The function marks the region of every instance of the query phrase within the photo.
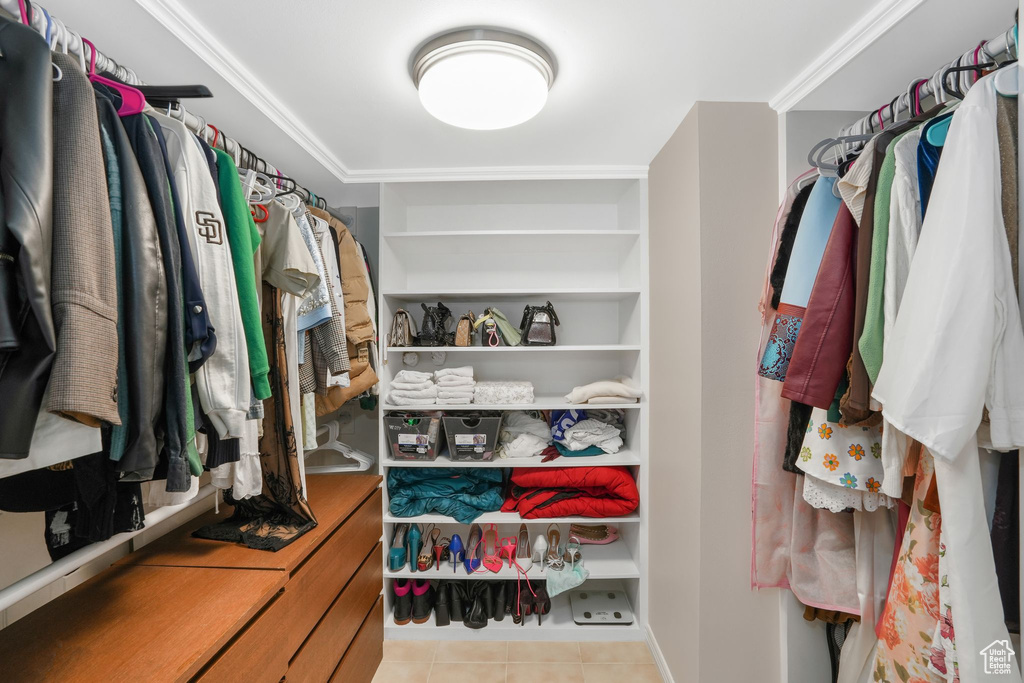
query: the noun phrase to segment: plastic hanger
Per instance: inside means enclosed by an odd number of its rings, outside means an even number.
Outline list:
[[[305,469],[307,473],[331,473],[361,471],[365,471],[371,468],[375,461],[373,457],[338,440],[340,428],[337,418],[320,426],[317,430],[318,441],[322,435],[327,434],[328,438],[323,444],[305,454],[307,458],[311,455],[332,452],[339,453],[355,462],[353,463],[319,466],[307,466]]]
[[[116,91],[120,97],[121,101],[118,111],[119,116],[127,116],[141,113],[145,110],[146,100],[142,92],[133,87],[99,75],[95,72],[96,56],[97,52],[95,47],[89,39],[81,38],[82,43],[90,48],[90,59],[88,72],[88,77],[91,82],[104,85]]]

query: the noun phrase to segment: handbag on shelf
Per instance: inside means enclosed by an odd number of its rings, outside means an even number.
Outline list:
[[[411,315],[403,309],[398,309],[394,314],[390,333],[388,336],[387,345],[393,347],[409,347],[413,346],[416,335],[415,327]]]
[[[522,321],[520,327],[523,346],[536,345],[556,345],[556,332],[555,327],[561,324],[550,300],[543,306],[527,305],[524,309]]]
[[[485,310],[484,314],[479,317],[474,325],[475,328],[484,327],[481,339],[481,345],[496,347],[503,343],[508,346],[518,346],[521,338],[519,332],[499,309],[491,307]]]
[[[448,325],[452,315],[450,310],[444,304],[439,302],[436,307],[420,304],[425,312],[417,341],[419,346],[430,347],[438,347],[450,345],[451,336],[448,332]]]
[[[473,338],[475,315],[471,310],[467,313],[460,316],[456,324],[453,345],[457,347],[466,347],[471,346],[473,342]]]

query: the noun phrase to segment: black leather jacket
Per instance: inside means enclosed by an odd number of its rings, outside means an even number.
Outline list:
[[[31,29],[0,17],[0,138],[0,285],[0,396],[4,405],[0,413],[0,458],[26,458],[54,356],[55,338],[50,299],[52,220],[52,71],[50,51],[44,39]]]

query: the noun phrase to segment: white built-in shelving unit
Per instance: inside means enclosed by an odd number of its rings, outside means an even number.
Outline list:
[[[604,523],[617,527],[621,539],[606,546],[583,545],[589,589],[623,588],[637,617],[631,626],[610,627],[575,625],[566,595],[557,595],[539,627],[534,616],[520,627],[507,617],[471,634],[479,640],[643,640],[646,630],[648,426],[649,345],[647,185],[644,179],[561,180],[534,180],[386,183],[381,186],[380,297],[382,418],[390,411],[412,410],[386,404],[391,379],[402,367],[402,353],[420,349],[386,348],[386,333],[396,309],[408,309],[418,324],[423,314],[419,304],[445,303],[456,317],[470,310],[479,315],[490,305],[499,308],[517,325],[525,305],[552,302],[560,319],[557,347],[461,347],[424,349],[417,370],[433,370],[430,351],[446,351],[446,367],[473,365],[477,380],[530,380],[536,389],[533,405],[437,405],[425,409],[458,412],[474,410],[558,410],[576,407],[563,398],[575,386],[626,374],[644,391],[644,400],[599,406],[626,411],[626,446],[616,454],[541,462],[541,457],[487,462],[453,462],[443,455],[433,462],[392,461],[382,420],[380,436],[380,474],[399,467],[556,467],[627,466],[636,478],[641,496],[640,508],[629,515],[607,519],[573,518],[522,520],[516,513],[490,512],[475,521],[485,527],[495,523],[500,537],[515,536],[525,520],[532,539],[546,530],[550,522],[560,523],[564,541],[570,523]],[[391,580],[397,578],[493,580],[517,578],[512,569],[467,575],[461,565],[454,574],[450,565],[424,572],[388,571],[387,550],[397,523],[437,524],[445,537],[457,532],[466,540],[469,528],[437,513],[402,519],[389,514],[386,480],[384,487],[384,553],[385,637],[389,639],[465,639],[470,632],[459,623],[437,628],[432,617],[426,624],[395,626],[391,616]],[[536,566],[527,574],[532,582],[545,578]]]

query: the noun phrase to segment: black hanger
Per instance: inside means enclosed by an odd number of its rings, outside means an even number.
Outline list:
[[[148,102],[151,98],[161,100],[172,100],[189,99],[210,98],[214,96],[207,86],[199,84],[192,85],[140,85],[134,86],[146,96]]]
[[[955,89],[951,89],[947,87],[947,80],[950,75],[971,71],[975,71],[978,78],[980,78],[982,72],[987,69],[998,66],[993,62],[985,62],[976,65],[960,66],[951,67],[944,72],[942,78],[943,89],[949,94],[962,100],[967,96],[960,87],[959,78],[956,79]]]

